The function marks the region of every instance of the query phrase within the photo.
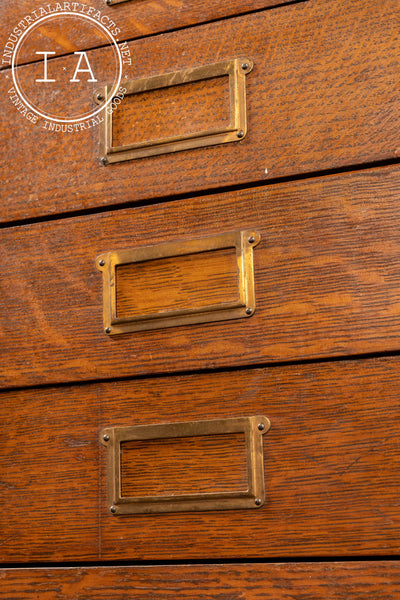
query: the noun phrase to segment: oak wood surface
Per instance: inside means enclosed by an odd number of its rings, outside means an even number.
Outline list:
[[[80,0],[74,9],[72,2],[66,3],[65,9],[81,15],[93,16],[99,10],[104,18],[105,26],[111,26],[110,31],[114,31],[116,27],[121,30],[115,37],[121,40],[128,40],[161,32],[233,16],[252,11],[284,4],[292,0],[231,0],[227,2],[223,0],[214,0],[210,2],[206,0],[162,0],[162,2],[154,2],[150,0],[132,0],[111,6],[107,6],[105,0]],[[61,18],[52,20],[50,28],[48,22],[38,29],[35,36],[25,42],[26,53],[25,62],[37,60],[36,50],[49,47],[59,55],[66,54],[79,50],[86,50],[104,44],[104,39],[95,28],[85,26],[85,21],[77,19],[74,24],[74,45],[71,44],[71,31],[66,34],[65,21]],[[39,17],[38,3],[33,0],[19,0],[15,2],[0,0],[0,45],[2,50],[15,27],[23,32],[29,23],[23,19],[26,15],[34,17],[33,9]],[[1,67],[6,68],[8,64],[2,63]],[[95,9],[88,13],[89,6]],[[50,3],[54,10],[56,3]],[[40,5],[46,10],[47,4]],[[61,7],[64,8],[64,2],[60,2]]]
[[[1,236],[2,276],[0,280],[0,367],[2,387],[98,379],[177,371],[400,350],[400,210],[398,200],[400,189],[400,167],[388,167],[178,201],[146,207],[4,229]],[[192,240],[241,229],[260,231],[261,239],[254,252],[256,311],[250,318],[109,336],[103,330],[102,276],[95,266],[95,257],[104,252],[159,244],[167,241]],[[151,296],[149,302],[152,307],[158,299]],[[190,291],[191,303],[195,303],[194,294]]]
[[[230,120],[230,107],[229,80],[228,76],[212,78],[208,80],[169,87],[128,96],[124,99],[120,110],[116,111],[113,117],[113,146],[122,146],[142,142],[151,142],[177,136],[183,136],[213,129],[219,130],[229,128]]]
[[[399,378],[399,358],[367,359],[174,377],[164,377],[0,394],[0,419],[2,424],[0,506],[0,559],[2,563],[56,560],[151,560],[240,559],[312,556],[399,555],[400,525]],[[266,503],[262,508],[206,512],[112,516],[106,498],[106,449],[97,441],[103,427],[141,425],[265,414],[271,420],[272,428],[264,437]],[[143,470],[149,482],[159,467],[150,456],[143,455]],[[196,483],[204,488],[211,479],[205,476]],[[176,489],[185,490],[183,473]]]
[[[112,516],[106,500],[105,479],[106,450],[102,450],[100,520],[101,559],[163,560],[174,560],[253,557],[344,556],[398,554],[400,549],[400,502],[398,493],[400,482],[399,402],[398,397],[399,359],[382,359],[338,362],[313,365],[165,378],[105,384],[100,387],[101,427],[123,426],[257,415],[264,415],[271,420],[271,430],[263,437],[266,493],[266,503],[261,509],[254,509],[151,515]]]
[[[121,488],[122,496],[136,497],[141,496],[167,496],[184,494],[246,491],[248,486],[245,439],[243,434],[216,435],[128,442],[121,444]]]
[[[23,391],[0,396],[1,443],[0,448],[0,490],[1,524],[0,553],[2,562],[25,561],[31,556],[38,560],[89,560],[98,554],[99,543],[97,522],[99,481],[96,466],[98,459],[97,426],[98,402],[95,387],[51,389]]]
[[[229,248],[174,257],[121,265],[116,268],[116,313],[118,317],[125,317],[172,311],[189,308],[196,309],[207,306],[239,301],[238,292],[238,268],[235,248]]]
[[[397,600],[400,593],[400,564],[393,561],[346,562],[323,563],[208,565],[146,567],[122,567],[7,570],[0,570],[0,598],[7,600],[60,600],[74,600],[81,597],[87,600],[105,600],[109,598],[116,600],[152,600],[156,597],[168,600],[214,600],[218,598],[257,600],[369,600]]]
[[[247,77],[248,134],[242,141],[102,166],[99,161],[98,128],[94,127],[78,133],[58,133],[45,130],[42,121],[34,126],[16,110],[9,98],[10,81],[4,72],[0,79],[3,143],[8,149],[1,164],[2,196],[0,220],[7,221],[168,196],[234,184],[240,184],[382,160],[393,160],[399,157],[398,131],[400,119],[397,84],[400,50],[400,16],[396,0],[313,0],[135,41],[129,44],[134,63],[124,71],[128,79],[135,79],[246,56],[254,61],[254,69]],[[64,87],[46,95],[47,102],[61,110],[79,108],[82,99],[74,96],[66,83]],[[101,74],[105,69],[112,50],[98,49],[90,52],[88,56],[95,72]],[[75,68],[76,56],[52,59],[52,69],[68,73]],[[38,65],[27,65],[19,69],[22,78],[32,81]],[[92,91],[84,97],[89,103]]]

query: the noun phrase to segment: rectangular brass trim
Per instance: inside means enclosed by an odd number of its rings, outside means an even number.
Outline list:
[[[106,4],[109,5],[113,5],[128,1],[130,0],[105,0]]]
[[[113,515],[193,511],[225,510],[229,509],[260,508],[265,502],[264,468],[262,435],[270,430],[270,420],[264,416],[252,416],[235,418],[125,427],[111,427],[103,429],[100,434],[100,441],[107,449],[107,493],[108,509]],[[155,496],[130,497],[122,496],[121,465],[121,443],[126,442],[144,440],[155,440],[235,433],[244,433],[246,446],[247,482],[247,489],[239,492],[227,492]]]
[[[253,248],[260,242],[260,234],[254,231],[243,231],[221,234],[211,237],[187,241],[166,243],[159,245],[123,250],[101,254],[96,260],[96,266],[103,274],[103,314],[104,330],[106,334],[113,335],[131,332],[192,324],[234,319],[252,316],[255,310],[254,274],[253,261]],[[237,268],[237,280],[238,300],[234,302],[223,302],[219,304],[213,304],[200,308],[193,308],[189,306],[185,309],[165,311],[126,318],[118,318],[116,306],[117,300],[117,293],[116,268],[121,265],[206,252],[226,248],[231,248],[236,252]]]
[[[242,140],[246,136],[247,130],[246,103],[246,75],[253,69],[253,62],[247,58],[235,59],[151,77],[124,82],[125,96],[158,89],[224,76],[229,76],[230,112],[230,122],[227,127],[207,130],[199,132],[121,146],[113,146],[113,131],[112,110],[104,110],[104,120],[100,125],[100,155],[102,164],[106,164],[167,153]],[[112,91],[112,86],[108,85],[97,89],[94,94],[94,101],[99,104],[106,103],[110,98]]]

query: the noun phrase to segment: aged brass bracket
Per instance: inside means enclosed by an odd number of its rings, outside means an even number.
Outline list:
[[[264,504],[265,500],[263,449],[262,435],[270,430],[270,420],[264,416],[234,418],[128,427],[112,427],[103,429],[100,434],[100,441],[107,449],[107,497],[109,510],[113,515],[191,511],[202,511],[253,508],[258,508]],[[127,497],[122,495],[121,456],[121,443],[144,440],[160,440],[198,436],[243,433],[245,437],[247,473],[247,487],[241,491],[210,493],[199,493],[174,495]]]
[[[240,318],[253,316],[255,309],[255,301],[253,255],[253,249],[260,241],[260,234],[252,230],[222,234],[211,237],[194,240],[168,243],[140,248],[123,250],[102,254],[96,258],[96,267],[103,273],[103,318],[105,334],[112,335],[137,331]],[[116,274],[117,268],[122,265],[147,262],[167,258],[211,252],[219,249],[232,249],[233,257],[237,265],[234,285],[236,289],[236,299],[214,304],[205,302],[202,306],[192,307],[177,310],[173,307],[149,314],[137,314],[122,318],[117,315],[118,280]]]
[[[101,163],[106,164],[184,150],[242,140],[246,136],[247,130],[246,103],[246,75],[253,69],[253,62],[249,59],[243,58],[230,60],[213,64],[131,81],[124,82],[125,96],[224,76],[229,76],[230,112],[230,122],[225,128],[218,128],[160,139],[141,142],[120,146],[113,146],[113,110],[104,110],[104,120],[100,125],[100,151]],[[94,94],[94,101],[99,104],[107,102],[112,92],[112,86],[108,85],[97,89]]]

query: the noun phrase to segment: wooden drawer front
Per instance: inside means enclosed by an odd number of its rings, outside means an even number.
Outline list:
[[[156,596],[167,600],[214,600],[220,597],[228,597],[234,600],[244,597],[248,600],[304,600],[347,600],[351,599],[364,600],[397,600],[400,592],[400,564],[392,561],[378,561],[380,562],[271,564],[206,565],[155,567],[118,567],[51,569],[0,570],[0,598],[7,600],[37,600],[39,590],[41,600],[71,600],[82,597],[86,600],[127,600],[153,600]]]
[[[3,513],[0,528],[5,546],[0,547],[1,562],[25,561],[31,558],[37,561],[45,561],[50,559],[89,560],[98,556],[98,476],[95,470],[98,459],[97,428],[98,401],[95,388],[47,389],[0,395],[0,411],[4,444],[1,449],[0,468],[0,506]]]
[[[211,3],[204,0],[180,0],[179,5],[173,0],[155,3],[150,0],[111,0],[112,4],[107,5],[106,0],[82,0],[73,7],[73,2],[66,3],[65,10],[94,17],[99,10],[104,18],[103,23],[113,31],[118,27],[121,31],[115,36],[122,40],[128,40],[186,26],[194,25],[244,13],[287,3],[292,0],[231,0],[227,3],[223,0],[215,0]],[[32,16],[33,9],[40,16],[36,2],[32,0],[21,0],[17,3],[3,2],[1,7],[0,28],[2,35],[2,47],[7,41],[7,37],[26,15]],[[36,33],[35,41],[26,46],[27,62],[37,60],[36,52],[38,48],[50,43],[53,50],[58,56],[72,51],[69,36],[58,35],[55,41],[51,36],[49,29],[44,27]],[[85,50],[99,46],[99,40],[92,29],[82,26],[82,21],[76,20],[74,25],[76,29],[75,34],[79,50]],[[60,25],[65,24],[60,17]],[[20,28],[27,24],[24,20]],[[88,12],[89,7],[95,9]]]
[[[174,202],[169,204],[4,229],[1,240],[2,267],[0,320],[1,342],[0,365],[3,387],[107,378],[183,370],[399,350],[400,346],[400,249],[399,167],[389,167],[365,172],[358,172]],[[102,275],[95,267],[95,258],[104,252],[138,248],[179,241],[195,242],[214,235],[248,229],[260,232],[260,243],[253,249],[256,311],[251,317],[213,323],[191,324],[111,336],[105,335],[103,321]],[[220,263],[214,258],[208,263],[209,295],[202,281],[202,304],[231,298],[231,291],[222,273],[232,257],[224,255],[214,291],[211,273]],[[184,297],[194,304],[199,283],[195,282]],[[158,286],[153,285],[148,306],[157,301]],[[143,304],[148,296],[143,286]],[[158,287],[166,290],[165,282]],[[171,260],[171,274],[175,263]]]
[[[254,182],[381,160],[398,159],[398,133],[400,122],[397,82],[400,49],[399,34],[400,17],[397,0],[378,3],[374,0],[315,0],[281,7],[129,43],[133,63],[126,73],[129,79],[140,79],[244,57],[254,62],[254,69],[246,76],[248,131],[246,137],[236,142],[149,157],[103,166],[99,162],[99,132],[96,127],[72,134],[45,131],[42,126],[29,124],[12,105],[9,98],[10,80],[2,77],[0,96],[8,123],[3,143],[9,149],[2,162],[3,187],[0,220],[6,221],[168,196],[228,185]],[[121,139],[126,140],[126,128],[131,134],[136,112],[127,96],[117,111],[124,130]],[[87,53],[94,72],[102,73],[112,49],[102,48]],[[198,106],[212,117],[215,99],[206,82],[199,92]],[[58,72],[75,72],[76,55],[52,59],[52,67]],[[79,109],[81,100],[66,90],[54,97],[72,109]],[[20,67],[20,77],[34,81],[33,64]],[[176,126],[196,129],[196,122],[185,123],[186,112],[183,108]],[[158,123],[157,113],[161,100],[155,100],[152,124]],[[126,2],[126,10],[132,10],[133,3]]]
[[[2,424],[0,528],[2,532],[1,562],[61,560],[171,560],[316,556],[398,555],[400,548],[400,510],[398,494],[400,480],[399,425],[400,358],[385,358],[372,360],[348,361],[152,379],[1,393],[0,418]],[[111,515],[107,499],[106,450],[99,442],[99,434],[104,428],[234,418],[264,414],[272,423],[263,441],[266,502],[261,508],[152,514]],[[160,484],[159,463],[166,454],[159,446],[154,453],[141,449],[143,479],[136,483],[138,475],[122,473],[126,484],[139,486],[138,494]],[[241,484],[240,464],[233,470],[228,465],[224,483],[228,491]],[[157,494],[188,493],[182,474],[175,490],[171,476],[168,488],[156,488]],[[208,484],[193,473],[188,480],[191,492],[207,491]],[[175,440],[176,451],[170,460],[176,474],[179,445]],[[221,470],[220,462],[209,473],[209,487],[213,488],[212,477]],[[236,448],[236,437],[230,436],[227,448]],[[189,448],[187,437],[182,450],[200,455]],[[128,467],[133,466],[134,458],[131,450]]]

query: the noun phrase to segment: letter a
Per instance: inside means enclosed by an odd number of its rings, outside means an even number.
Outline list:
[[[86,80],[89,82],[97,82],[97,79],[95,79],[87,57],[86,52],[74,52],[74,54],[76,54],[80,55],[80,57],[74,74],[73,79],[70,79],[70,82],[78,82],[81,80],[76,78],[77,74],[80,72],[85,72],[90,73],[91,77],[91,79]],[[86,64],[88,68],[86,69],[80,69],[80,67],[83,57],[85,58]]]

